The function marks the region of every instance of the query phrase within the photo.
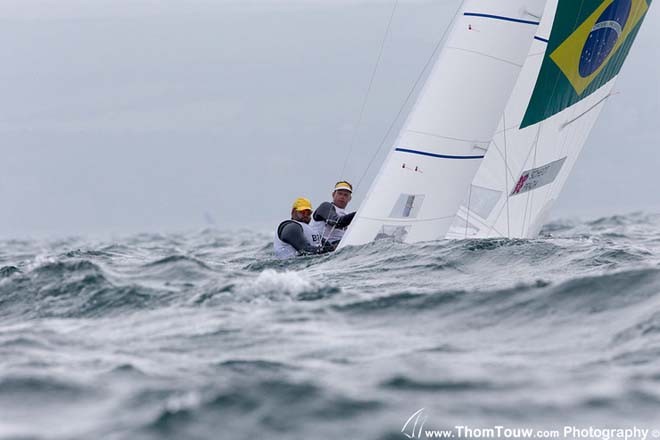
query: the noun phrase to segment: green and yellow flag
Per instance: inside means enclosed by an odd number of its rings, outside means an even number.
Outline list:
[[[523,128],[544,120],[587,97],[619,73],[652,0],[559,0],[554,23],[545,55],[533,94],[520,127]]]

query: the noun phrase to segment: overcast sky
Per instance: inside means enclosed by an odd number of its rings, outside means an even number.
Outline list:
[[[221,228],[252,227],[269,230],[289,214],[292,199],[305,194],[315,205],[328,198],[333,183],[341,177],[358,180],[444,29],[456,2],[451,0],[401,1],[345,176],[339,176],[394,1],[300,0],[295,2],[271,0],[230,2],[214,0],[1,0],[0,5],[0,196],[2,200],[0,232],[1,237],[170,231],[200,228],[212,223]],[[653,4],[617,85],[618,94],[609,101],[557,205],[553,217],[588,217],[641,210],[660,212],[660,97],[659,80],[660,15]],[[349,207],[357,208],[393,139],[389,140]]]

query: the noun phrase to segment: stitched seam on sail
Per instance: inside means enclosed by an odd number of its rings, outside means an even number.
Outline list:
[[[491,141],[482,141],[470,139],[465,139],[439,135],[431,133],[416,130],[412,130],[404,130],[403,133],[407,132],[419,134],[444,139],[457,141],[469,143],[487,144]]]
[[[522,64],[520,64],[507,60],[497,57],[484,53],[477,51],[472,50],[458,47],[451,46],[447,46],[446,49],[461,51],[478,55],[488,58],[489,58],[508,64],[518,67],[522,68]]]

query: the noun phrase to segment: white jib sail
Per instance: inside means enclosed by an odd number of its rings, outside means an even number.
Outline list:
[[[480,238],[495,237],[532,238],[537,236],[562,188],[591,130],[610,95],[620,68],[634,37],[648,7],[648,0],[604,0],[593,12],[589,11],[582,24],[572,9],[580,6],[580,1],[562,3],[566,0],[549,0],[531,50],[492,142],[477,174],[464,196],[464,201],[446,238]],[[564,108],[539,122],[520,128],[534,99],[541,102],[541,106]],[[555,69],[556,74],[551,86],[552,93],[534,95],[544,79],[542,67],[547,70]],[[551,52],[546,54],[552,33],[562,31],[562,21],[571,23],[563,35],[552,35],[558,39]],[[598,51],[589,51],[589,44],[598,47]],[[618,47],[615,38],[622,40]]]
[[[454,21],[445,43],[421,93],[393,148],[372,185],[353,222],[342,241],[340,246],[364,244],[380,237],[389,236],[407,242],[434,240],[445,236],[484,156],[530,49],[546,0],[509,0],[505,2],[494,2],[490,0],[466,0]]]

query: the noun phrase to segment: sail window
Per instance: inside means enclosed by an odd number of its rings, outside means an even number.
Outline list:
[[[397,200],[390,214],[390,218],[416,218],[418,214],[424,199],[425,195],[401,194]]]
[[[463,204],[466,207],[468,207],[471,214],[475,214],[483,219],[487,219],[501,197],[503,191],[500,191],[476,185],[471,185],[469,192]]]

